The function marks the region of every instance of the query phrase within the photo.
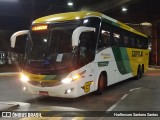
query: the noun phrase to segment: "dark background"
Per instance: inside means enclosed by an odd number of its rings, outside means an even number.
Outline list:
[[[133,27],[132,24],[137,24],[138,25],[143,22],[149,22],[155,25],[156,32],[153,33],[151,29],[152,28],[143,28],[139,26],[134,27],[136,28],[141,32],[145,33],[150,36],[151,40],[152,41],[156,41],[160,39],[160,35],[158,34],[160,30],[160,0],[0,0],[0,51],[9,51],[10,49],[10,38],[13,33],[20,30],[25,30],[30,28],[30,26],[34,20],[40,17],[52,14],[75,11],[84,10],[96,11],[101,12],[122,22],[127,23]],[[125,13],[121,11],[122,7],[126,7],[128,9]],[[74,6],[68,6],[67,3],[69,2],[73,2]],[[153,53],[153,57],[151,58],[155,58],[158,53]],[[154,46],[158,46],[159,42],[157,42]],[[155,61],[159,61],[160,57],[160,54],[158,60],[152,60]],[[156,48],[154,51],[158,51]]]

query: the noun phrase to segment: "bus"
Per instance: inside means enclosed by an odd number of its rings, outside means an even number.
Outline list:
[[[102,94],[106,87],[119,82],[133,77],[137,79],[141,78],[144,72],[146,72],[148,67],[149,52],[148,47],[148,37],[145,35],[126,25],[121,22],[103,14],[98,12],[82,11],[78,12],[73,12],[63,13],[51,15],[36,19],[32,24],[28,32],[24,31],[25,34],[27,34],[26,44],[23,63],[22,71],[20,77],[22,84],[22,89],[27,92],[35,94],[59,97],[68,98],[74,98],[94,92],[98,94]],[[15,44],[16,40],[11,38],[11,42],[13,49]],[[11,37],[16,39],[16,34]]]

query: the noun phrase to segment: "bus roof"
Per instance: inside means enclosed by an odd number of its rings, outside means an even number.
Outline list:
[[[33,24],[46,23],[51,23],[56,22],[67,21],[72,20],[81,19],[93,16],[95,17],[99,17],[108,23],[121,28],[134,33],[142,36],[147,38],[147,35],[144,34],[139,32],[136,30],[121,22],[110,17],[98,12],[82,11],[78,11],[80,12],[71,12],[56,14],[43,17],[36,19],[33,23]]]

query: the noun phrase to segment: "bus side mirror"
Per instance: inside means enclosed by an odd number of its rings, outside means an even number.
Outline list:
[[[10,40],[11,42],[11,48],[15,48],[16,40],[16,39],[18,36],[27,35],[29,30],[24,30],[16,32],[11,36]]]
[[[10,39],[12,51],[11,52],[11,60],[15,62],[17,64],[21,65],[22,62],[24,57],[25,45],[28,32],[28,30],[23,30],[21,31],[15,32],[11,37]]]
[[[72,38],[72,47],[74,47],[78,46],[79,42],[80,35],[84,32],[89,32],[94,31],[94,33],[96,29],[93,27],[89,27],[81,26],[77,28],[73,31]]]

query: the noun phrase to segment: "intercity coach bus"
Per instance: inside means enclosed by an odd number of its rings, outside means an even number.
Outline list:
[[[147,36],[124,24],[112,18],[100,13],[96,12],[81,11],[79,12],[71,12],[58,14],[47,16],[37,19],[33,22],[29,31],[23,33],[28,34],[26,42],[25,52],[23,65],[21,74],[20,79],[22,83],[22,87],[24,91],[35,94],[45,95],[59,97],[73,98],[77,97],[93,92],[100,94],[104,91],[106,87],[121,81],[134,77],[137,79],[141,78],[144,72],[147,70],[148,66],[149,53],[148,46],[148,40]],[[13,49],[15,44],[15,40],[11,39],[11,42]],[[14,38],[19,35],[15,34],[11,37]]]

